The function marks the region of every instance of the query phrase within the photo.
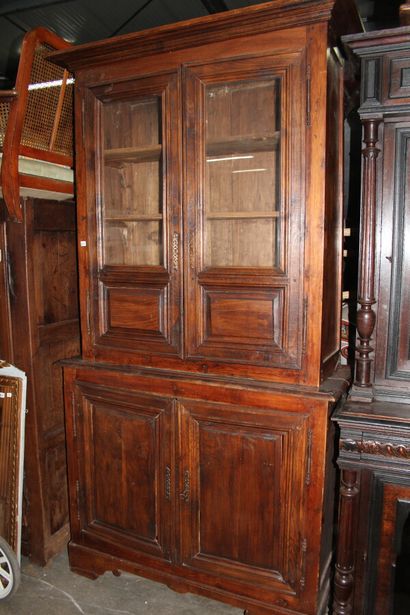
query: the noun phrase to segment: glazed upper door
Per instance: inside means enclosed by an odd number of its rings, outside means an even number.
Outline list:
[[[98,346],[101,357],[111,349],[177,354],[180,346],[180,247],[181,235],[179,210],[180,142],[179,81],[176,72],[90,88],[85,91],[84,127],[87,174],[87,202],[88,229],[89,275],[85,353],[90,357]]]
[[[301,76],[303,54],[291,54],[250,58],[186,67],[186,153],[187,281],[187,356],[233,360],[278,367],[300,367],[301,356],[303,300],[302,296],[303,220],[301,204],[303,197],[302,153],[304,142],[304,90]]]

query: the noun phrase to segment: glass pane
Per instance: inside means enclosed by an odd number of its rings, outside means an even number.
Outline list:
[[[205,201],[204,205],[205,219],[205,246],[204,255],[205,267],[275,267],[279,266],[280,239],[280,79],[273,79],[267,81],[230,83],[208,87],[206,91],[206,138]]]
[[[162,159],[161,132],[161,105],[158,96],[129,101],[114,101],[103,105],[102,120],[104,139],[104,176],[103,181],[104,193],[102,207],[103,257],[104,265],[128,265],[132,266],[161,265],[163,261],[162,232]]]

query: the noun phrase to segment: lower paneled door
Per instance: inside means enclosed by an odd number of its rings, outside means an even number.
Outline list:
[[[79,362],[65,366],[65,379],[71,518],[70,566],[78,572],[94,578],[107,570],[127,570],[159,580],[180,591],[194,591],[246,608],[249,613],[321,613],[326,601],[326,582],[330,552],[331,509],[327,525],[324,492],[328,478],[324,474],[326,454],[331,449],[328,434],[328,414],[332,404],[329,395],[306,396],[286,394],[266,388],[259,390],[201,380],[185,380],[176,376],[94,367]]]

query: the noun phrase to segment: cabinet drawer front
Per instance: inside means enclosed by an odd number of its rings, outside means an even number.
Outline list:
[[[90,540],[102,544],[114,541],[118,549],[125,548],[166,559],[170,558],[170,514],[171,488],[170,484],[171,460],[169,434],[171,415],[171,404],[165,400],[153,397],[136,394],[128,390],[115,390],[96,385],[80,384],[76,387],[79,409],[76,428],[80,443],[80,475],[77,488],[79,499],[80,532]]]

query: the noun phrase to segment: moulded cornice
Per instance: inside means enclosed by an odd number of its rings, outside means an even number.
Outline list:
[[[342,37],[343,42],[359,56],[375,54],[381,54],[388,50],[399,49],[410,46],[410,25],[402,27],[348,35]]]
[[[163,26],[86,44],[72,48],[70,52],[55,52],[50,55],[49,59],[73,72],[84,67],[93,67],[118,61],[124,61],[143,56],[175,51],[190,47],[213,43],[237,37],[249,36],[286,28],[307,25],[332,20],[333,10],[336,16],[344,13],[343,33],[356,32],[362,28],[353,0],[274,0],[266,3]]]

